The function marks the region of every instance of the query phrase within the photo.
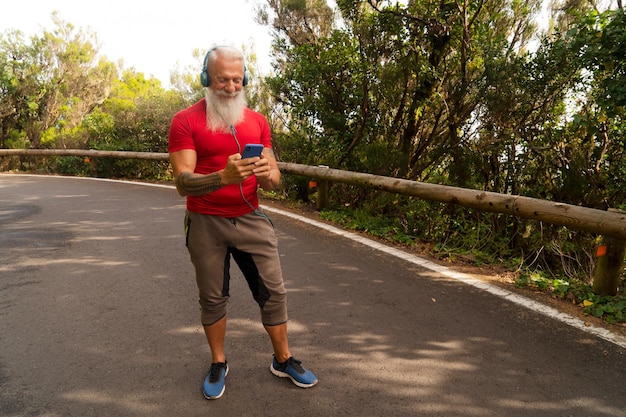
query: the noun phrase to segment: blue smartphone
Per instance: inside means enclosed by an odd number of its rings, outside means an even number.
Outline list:
[[[243,147],[245,148],[244,149],[242,155],[242,159],[254,157],[260,157],[264,147],[262,144],[248,144]]]

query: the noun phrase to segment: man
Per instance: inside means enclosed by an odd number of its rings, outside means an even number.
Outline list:
[[[277,376],[290,378],[297,386],[305,388],[314,386],[317,382],[316,376],[292,356],[288,346],[286,296],[277,248],[277,241],[271,222],[258,206],[257,185],[268,191],[277,188],[281,177],[272,148],[269,126],[265,117],[247,108],[243,92],[248,76],[241,51],[227,46],[219,46],[210,50],[205,57],[201,78],[205,91],[205,98],[175,115],[170,126],[169,139],[169,153],[177,189],[180,195],[188,197],[185,221],[186,244],[195,268],[201,309],[201,320],[212,355],[212,363],[203,384],[203,394],[208,399],[216,399],[222,396],[229,367],[224,347],[226,328],[226,307],[229,296],[229,267],[231,256],[240,268],[260,309],[262,322],[271,340],[274,353],[270,367],[271,372]],[[242,159],[242,150],[247,144],[264,144],[262,156]]]

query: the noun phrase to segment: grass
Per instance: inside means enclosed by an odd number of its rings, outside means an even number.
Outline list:
[[[595,294],[589,285],[570,281],[564,279],[547,277],[540,273],[535,272],[531,273],[523,273],[519,275],[516,281],[516,285],[521,288],[529,288],[552,294],[559,298],[571,300],[581,307],[584,313],[601,319],[610,324],[622,323],[626,323],[626,297],[622,295],[612,296],[606,296]]]

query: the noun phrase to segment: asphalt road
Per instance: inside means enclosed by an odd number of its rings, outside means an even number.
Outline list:
[[[276,226],[289,296],[291,349],[321,380],[313,389],[301,389],[270,374],[271,347],[259,321],[258,311],[238,270],[234,266],[227,341],[230,368],[225,395],[217,401],[205,401],[199,389],[211,357],[200,325],[196,286],[183,235],[184,200],[169,188],[73,178],[23,176],[0,174],[0,416],[148,416],[152,417],[237,416],[626,416],[626,351],[623,347],[451,278],[316,227],[276,213],[270,213]]]

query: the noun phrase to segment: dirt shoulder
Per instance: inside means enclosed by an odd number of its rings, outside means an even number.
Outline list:
[[[392,243],[361,233],[368,238],[421,257],[431,262],[471,276],[475,278],[549,306],[561,312],[577,318],[589,326],[593,326],[605,329],[622,337],[626,338],[626,323],[610,324],[598,318],[584,313],[582,306],[571,299],[560,298],[548,293],[527,288],[520,288],[515,283],[517,273],[498,266],[483,265],[479,266],[475,265],[470,261],[458,258],[453,260],[442,260],[434,255],[433,245],[421,244],[410,247]],[[329,224],[341,229],[341,226],[327,221],[320,218],[318,213],[313,207],[290,202],[267,199],[262,199],[262,204],[279,209],[292,212],[314,220]],[[350,231],[354,233],[360,232]]]

